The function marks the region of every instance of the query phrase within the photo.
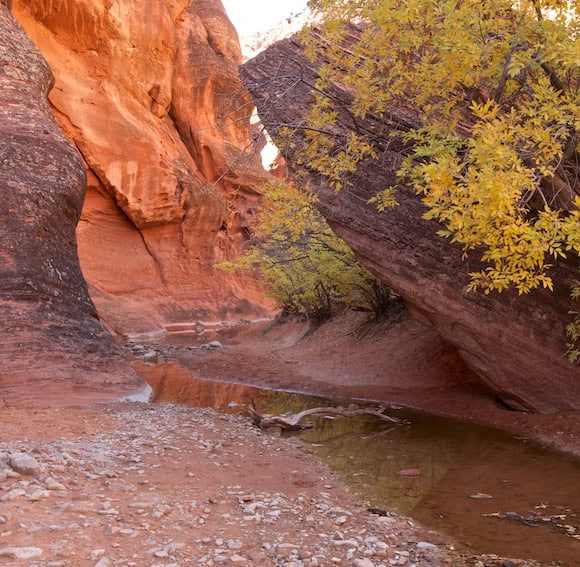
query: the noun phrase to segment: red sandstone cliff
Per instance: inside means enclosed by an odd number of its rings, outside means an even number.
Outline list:
[[[252,105],[238,78],[237,66],[241,58],[237,35],[218,0],[13,0],[13,12],[47,60],[55,76],[55,86],[48,97],[62,129],[81,152],[88,175],[88,191],[77,232],[81,266],[98,311],[111,327],[124,332],[153,330],[168,324],[193,321],[249,318],[264,315],[264,300],[252,278],[215,271],[213,265],[238,253],[249,234],[260,185],[265,175],[257,158],[250,152],[249,119]]]
[[[75,244],[75,227],[80,214],[85,190],[85,172],[80,155],[62,134],[50,111],[46,98],[54,79],[41,54],[14,20],[2,0],[0,4],[0,353],[0,406],[23,406],[72,405],[111,399],[120,395],[132,393],[144,386],[98,319],[80,270]]]
[[[421,320],[434,327],[443,337],[457,348],[459,354],[491,393],[511,408],[548,412],[580,409],[580,367],[568,363],[564,354],[566,341],[565,330],[567,313],[572,307],[569,296],[570,284],[577,275],[578,263],[560,261],[553,278],[558,283],[553,293],[541,290],[523,297],[511,292],[486,296],[476,293],[465,293],[469,272],[481,269],[476,261],[463,262],[460,247],[451,245],[436,235],[439,225],[420,219],[426,209],[410,187],[399,190],[397,197],[399,206],[381,215],[368,201],[376,192],[399,182],[395,175],[405,148],[400,134],[413,125],[416,118],[409,109],[395,109],[383,116],[370,116],[364,121],[350,114],[348,108],[349,94],[336,84],[329,97],[339,101],[337,135],[347,135],[354,124],[375,134],[379,159],[363,161],[350,178],[351,187],[337,193],[315,172],[309,172],[318,193],[320,209],[333,228],[353,249],[362,263],[403,296],[407,304]],[[312,87],[318,78],[312,64],[305,58],[297,41],[285,40],[277,43],[243,66],[242,78],[254,96],[262,122],[274,137],[282,126],[296,126],[294,143],[300,144],[303,118],[313,102]],[[283,147],[286,160],[292,166],[295,149],[288,145]]]

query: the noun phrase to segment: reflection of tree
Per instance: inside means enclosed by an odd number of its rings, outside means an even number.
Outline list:
[[[287,412],[297,412],[322,405],[326,405],[330,403],[326,398],[305,395],[297,393],[274,391],[270,391],[262,400],[261,404],[256,407],[258,410],[274,414],[283,414]]]
[[[311,450],[333,468],[360,496],[368,505],[391,509],[408,514],[444,475],[453,462],[458,451],[462,450],[466,433],[440,420],[426,420],[417,416],[413,418],[411,428],[398,428],[384,435],[375,435],[388,429],[368,420],[347,420],[325,421],[320,428],[301,436],[311,444]],[[409,478],[398,477],[397,472],[406,468],[418,468],[421,472],[420,476]]]

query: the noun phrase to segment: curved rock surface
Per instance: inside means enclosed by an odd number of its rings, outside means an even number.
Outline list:
[[[76,251],[75,228],[81,210],[85,189],[85,172],[80,155],[61,133],[48,106],[46,96],[53,84],[53,77],[43,57],[9,13],[5,2],[0,2],[0,340],[2,356],[0,371],[0,405],[13,406],[73,405],[109,399],[136,391],[143,385],[99,321],[82,276]]]
[[[490,393],[511,408],[531,411],[550,412],[565,410],[580,410],[580,368],[568,363],[564,355],[566,318],[570,308],[569,285],[577,273],[577,265],[560,263],[553,277],[557,283],[554,293],[539,291],[523,297],[511,292],[488,296],[465,292],[469,272],[479,269],[477,261],[462,262],[460,249],[437,237],[438,224],[420,219],[425,208],[410,188],[402,189],[397,196],[400,206],[381,214],[367,200],[377,192],[395,183],[395,173],[404,148],[397,134],[412,126],[415,118],[411,112],[394,108],[391,115],[358,126],[371,128],[385,143],[378,160],[362,162],[350,180],[353,185],[337,194],[315,172],[309,172],[318,192],[320,209],[335,230],[354,250],[362,263],[403,296],[407,304],[420,319],[435,327],[442,336],[456,347],[460,355]],[[304,57],[299,42],[290,39],[278,42],[242,67],[242,79],[253,94],[262,121],[274,138],[282,126],[300,127],[312,101],[311,86],[315,84],[316,74],[311,63]],[[356,121],[344,106],[340,110],[338,134],[346,134]],[[332,94],[339,100],[348,101],[349,95],[337,86]],[[295,149],[285,146],[282,151],[291,167]],[[301,137],[297,133],[294,140],[299,143]]]
[[[251,101],[239,80],[237,67],[241,59],[238,37],[218,0],[14,0],[13,12],[49,62],[55,76],[55,86],[49,97],[60,126],[81,152],[88,174],[88,192],[77,232],[81,265],[92,297],[103,319],[117,332],[143,332],[178,323],[261,317],[269,308],[253,278],[216,271],[213,266],[236,255],[248,239],[256,204],[260,199],[259,187],[266,175],[249,144]]]

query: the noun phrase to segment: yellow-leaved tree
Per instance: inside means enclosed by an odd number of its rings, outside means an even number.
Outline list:
[[[442,223],[440,234],[462,245],[465,254],[478,253],[485,267],[471,275],[470,289],[499,292],[512,286],[523,294],[540,287],[553,289],[549,267],[561,257],[578,257],[580,250],[580,132],[580,2],[562,0],[310,0],[311,8],[318,14],[317,33],[304,34],[308,56],[320,65],[316,104],[309,118],[308,142],[301,158],[340,188],[345,173],[353,170],[361,159],[374,156],[372,131],[354,131],[346,142],[325,136],[338,118],[333,102],[326,94],[330,83],[338,83],[353,93],[349,108],[355,117],[380,116],[393,106],[412,106],[420,123],[406,135],[412,149],[398,171],[401,183],[411,184],[427,206],[425,217]],[[395,204],[397,187],[389,187],[373,199],[381,209]],[[580,336],[580,320],[568,328],[573,344]],[[572,343],[569,357],[576,358],[580,353]]]
[[[247,252],[235,261],[219,264],[219,268],[229,270],[247,269],[256,270],[267,284],[269,293],[286,315],[305,315],[313,324],[321,323],[333,315],[337,308],[348,307],[366,311],[377,317],[400,305],[398,297],[359,264],[350,248],[332,231],[313,205],[315,197],[304,187],[300,190],[292,183],[274,180],[264,186],[264,203],[252,242]]]

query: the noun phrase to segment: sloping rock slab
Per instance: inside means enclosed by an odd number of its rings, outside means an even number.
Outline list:
[[[110,399],[139,390],[143,385],[109,334],[99,322],[82,276],[76,252],[75,229],[81,210],[86,182],[83,164],[75,148],[68,143],[60,131],[48,107],[46,96],[53,83],[52,75],[42,56],[15,22],[6,7],[0,4],[0,392],[0,406],[23,406],[75,405]]]
[[[565,356],[565,327],[570,309],[569,286],[577,273],[578,265],[562,263],[552,272],[557,283],[554,293],[538,291],[523,297],[511,292],[487,296],[465,292],[469,272],[481,269],[477,260],[462,261],[460,249],[435,235],[440,225],[420,219],[425,207],[410,188],[404,188],[396,195],[400,206],[381,214],[367,201],[371,196],[395,182],[395,172],[406,148],[397,135],[417,123],[412,109],[396,108],[383,117],[371,116],[365,122],[353,117],[344,104],[338,104],[339,120],[335,134],[346,135],[357,122],[359,128],[370,128],[376,136],[379,159],[362,162],[350,178],[351,186],[337,193],[316,173],[310,171],[310,178],[318,193],[320,210],[335,230],[353,249],[362,263],[403,296],[407,304],[422,320],[435,327],[442,336],[456,347],[460,355],[489,391],[510,408],[529,411],[550,412],[580,409],[580,368],[568,363]],[[313,101],[312,89],[317,77],[312,64],[304,57],[300,44],[293,38],[276,43],[242,67],[242,80],[254,96],[262,121],[274,138],[284,125],[297,128],[293,143],[301,144],[300,130],[305,124],[303,118]],[[331,95],[338,101],[349,101],[349,94],[336,85]],[[284,156],[291,167],[296,150],[288,144],[281,147]]]

